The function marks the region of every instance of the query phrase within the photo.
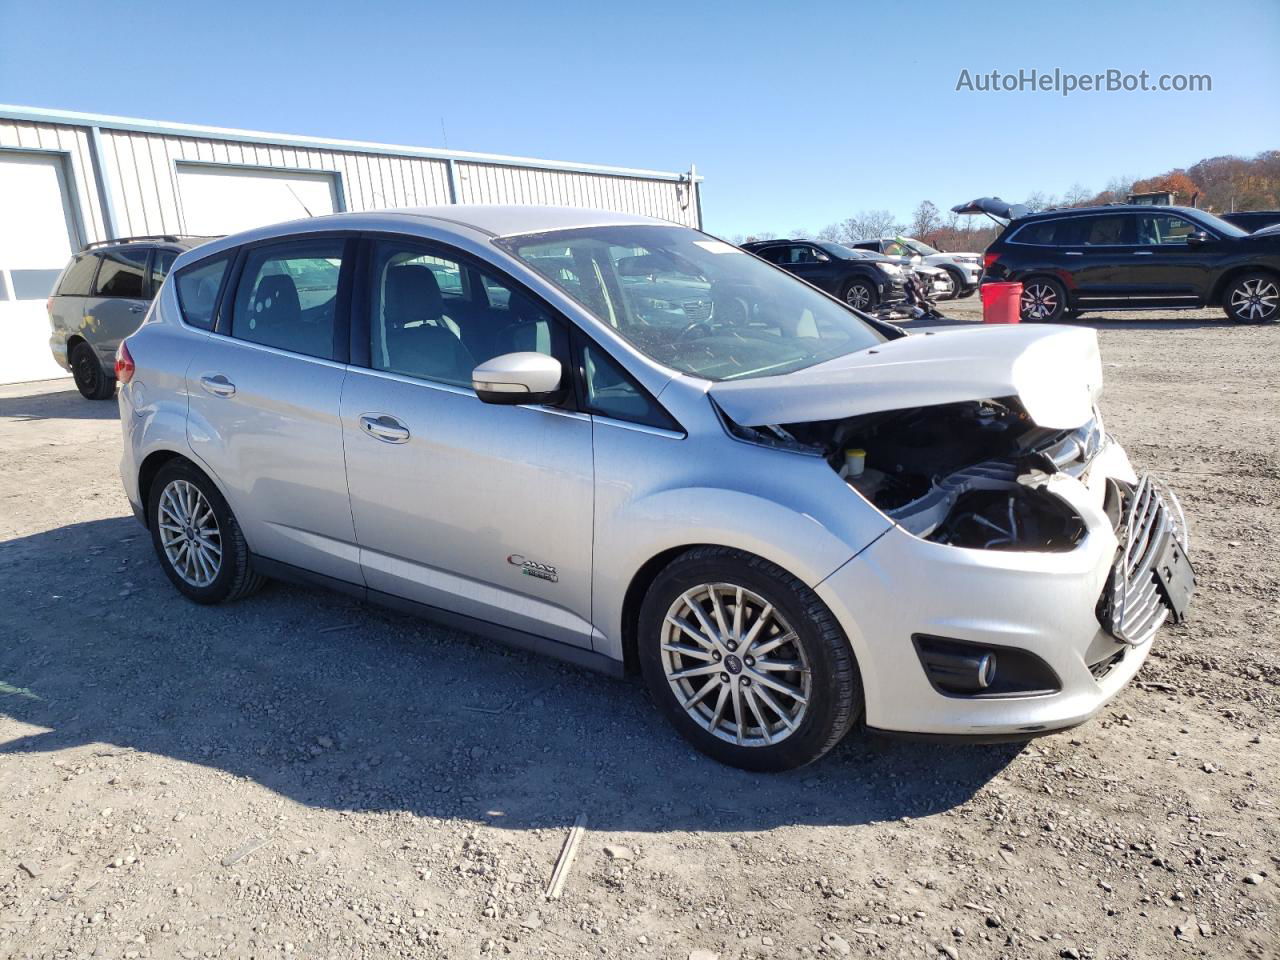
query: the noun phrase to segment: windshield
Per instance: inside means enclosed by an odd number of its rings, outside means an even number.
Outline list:
[[[873,346],[886,338],[855,313],[787,273],[731,245],[687,228],[657,225],[622,225],[575,229],[500,239],[498,244],[560,288],[653,360],[679,371],[715,381],[784,374]]]
[[[921,241],[907,238],[902,240],[903,243],[916,253],[923,256],[939,255],[940,251]]]
[[[1226,221],[1209,212],[1201,210],[1196,210],[1195,215],[1201,222],[1223,236],[1234,237],[1244,237],[1250,235],[1248,231]]]
[[[837,257],[844,259],[868,259],[872,256],[869,251],[850,248],[841,244],[832,242],[822,242],[817,245]]]

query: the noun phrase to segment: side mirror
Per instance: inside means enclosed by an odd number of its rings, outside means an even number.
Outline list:
[[[1187,235],[1186,242],[1188,246],[1194,246],[1203,245],[1210,242],[1212,238],[1205,230],[1198,230]]]
[[[560,362],[554,358],[537,352],[517,352],[497,356],[476,367],[472,375],[472,385],[479,398],[485,403],[511,405],[547,403],[559,399],[561,392],[562,368]]]

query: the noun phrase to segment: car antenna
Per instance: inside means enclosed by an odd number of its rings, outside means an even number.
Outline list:
[[[294,198],[304,210],[309,218],[313,218],[314,216],[304,202],[303,202],[294,189],[291,184],[286,183],[285,185]]]

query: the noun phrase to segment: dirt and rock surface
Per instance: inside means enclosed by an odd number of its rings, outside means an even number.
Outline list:
[[[1088,725],[1024,745],[988,747],[926,745],[854,735],[820,763],[782,777],[739,773],[693,754],[655,714],[638,683],[613,681],[318,591],[276,584],[241,604],[205,609],[183,601],[162,575],[116,479],[119,433],[114,405],[82,401],[66,382],[0,388],[0,958],[720,957],[1151,958],[1280,956],[1280,810],[1276,809],[1280,751],[1280,328],[1231,328],[1209,311],[1167,321],[1145,316],[1097,321],[1106,367],[1105,421],[1139,466],[1164,474],[1184,498],[1201,585],[1190,621],[1163,632],[1138,679]],[[560,900],[543,897],[570,826],[583,813],[587,826]],[[973,318],[977,305],[966,300],[949,312]]]

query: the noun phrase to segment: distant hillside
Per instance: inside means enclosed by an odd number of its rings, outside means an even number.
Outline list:
[[[1219,213],[1242,210],[1280,209],[1280,150],[1269,150],[1252,157],[1221,156],[1204,159],[1185,169],[1179,168],[1145,179],[1113,177],[1099,193],[1077,183],[1061,196],[1036,192],[1020,200],[1033,210],[1123,202],[1129,193],[1174,192],[1175,202]],[[1000,228],[984,217],[961,217],[949,212],[950,202],[941,209],[928,199],[918,206],[909,222],[900,222],[887,210],[864,210],[829,225],[816,233],[817,238],[845,242],[902,234],[919,238],[941,249],[954,252],[983,250],[998,233]],[[736,240],[769,239],[775,235],[763,233]],[[796,229],[791,236],[815,236],[807,231]]]

